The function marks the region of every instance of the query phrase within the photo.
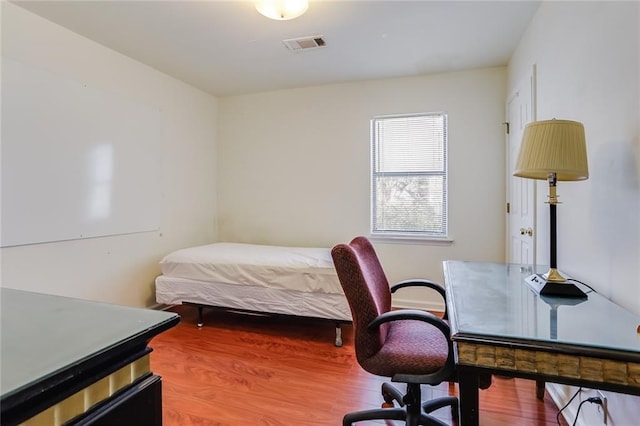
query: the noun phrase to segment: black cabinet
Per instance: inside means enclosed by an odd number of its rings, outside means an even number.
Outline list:
[[[26,426],[79,424],[86,425],[118,425],[157,426],[162,424],[162,408],[161,379],[151,372],[149,340],[179,323],[179,316],[174,313],[127,307],[1,288],[0,320],[2,339],[0,358],[2,374],[0,408],[0,424],[7,426],[22,424]]]
[[[90,412],[84,417],[76,421],[75,424],[80,425],[105,426],[121,425],[142,426],[157,426],[162,425],[162,410],[161,377],[153,375],[138,384],[125,391],[113,398],[103,405]]]

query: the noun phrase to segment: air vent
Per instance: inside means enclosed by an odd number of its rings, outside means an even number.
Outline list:
[[[325,47],[326,45],[325,41],[322,36],[311,36],[307,37],[283,40],[283,42],[287,48],[293,51],[298,51],[314,49]]]

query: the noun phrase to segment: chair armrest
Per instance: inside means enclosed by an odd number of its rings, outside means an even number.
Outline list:
[[[442,319],[448,319],[448,314],[446,302],[446,293],[444,287],[436,282],[424,279],[411,279],[407,280],[401,281],[391,286],[391,293],[395,293],[397,290],[408,287],[426,287],[434,290],[439,293],[445,303],[445,308],[444,313]]]
[[[448,324],[440,318],[428,312],[424,311],[407,309],[385,312],[377,317],[368,324],[368,331],[377,328],[382,324],[388,322],[400,320],[416,320],[428,323],[434,326],[440,330],[446,338],[450,346],[452,345],[450,337],[450,328]]]

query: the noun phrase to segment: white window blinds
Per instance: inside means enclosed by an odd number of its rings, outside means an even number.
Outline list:
[[[410,115],[377,117],[372,120],[372,156],[371,229],[372,235],[399,235],[433,237],[447,237],[447,117],[442,112]]]

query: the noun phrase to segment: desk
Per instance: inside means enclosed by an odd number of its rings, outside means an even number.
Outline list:
[[[449,317],[459,376],[461,425],[479,425],[478,404],[478,376],[487,373],[607,390],[640,396],[640,340],[637,334],[640,318],[594,292],[588,293],[588,299],[577,300],[541,297],[529,289],[523,279],[534,272],[543,273],[549,268],[518,265],[448,261],[443,263]]]
[[[162,424],[160,376],[152,375],[147,344],[152,337],[176,325],[180,317],[173,313],[126,307],[75,299],[1,288],[0,292],[1,310],[1,378],[0,423],[7,426],[19,424],[32,425],[86,424],[97,425],[129,424],[157,426]]]

